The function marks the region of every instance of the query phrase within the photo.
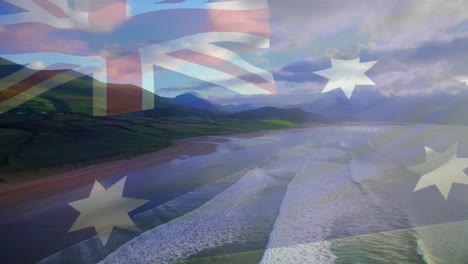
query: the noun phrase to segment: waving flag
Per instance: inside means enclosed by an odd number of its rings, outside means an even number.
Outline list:
[[[0,108],[3,112],[33,98],[46,100],[48,91],[74,88],[84,94],[83,81],[93,82],[94,115],[111,115],[154,107],[154,93],[168,88],[179,91],[220,90],[225,97],[198,98],[193,93],[173,99],[157,98],[169,106],[166,114],[152,118],[133,115],[110,117],[35,115],[24,117],[18,109],[0,120],[0,155],[0,165],[12,170],[22,169],[22,161],[49,164],[64,156],[89,162],[88,155],[98,150],[117,152],[129,142],[132,154],[158,140],[185,137],[197,129],[210,136],[178,141],[176,145],[157,153],[103,163],[20,184],[0,173],[0,263],[82,263],[217,264],[231,263],[262,264],[343,263],[468,264],[468,16],[466,0],[437,1],[421,0],[266,0],[136,0],[118,1],[0,0],[0,47]],[[222,129],[246,125],[248,129],[290,126],[298,120],[307,120],[293,128],[243,135],[211,136]],[[191,87],[165,86],[165,71],[177,76],[172,79],[198,79]],[[63,104],[71,93],[65,93],[58,102]],[[235,107],[241,113],[225,113]],[[193,107],[188,110],[171,102]],[[120,155],[129,155],[125,147]]]
[[[28,0],[14,1],[4,1],[23,10],[16,13],[0,15],[0,22],[2,26],[0,56],[33,69],[46,70],[59,69],[64,71],[54,72],[46,78],[35,78],[34,71],[14,73],[2,81],[0,110],[4,112],[64,83],[79,77],[75,72],[94,76],[93,103],[93,115],[109,115],[140,111],[154,108],[155,83],[158,79],[154,72],[155,66],[176,72],[246,95],[275,93],[275,86],[272,74],[249,63],[233,52],[216,44],[223,42],[230,42],[262,48],[269,48],[269,16],[267,0],[251,1],[240,0],[225,2],[185,1],[153,3],[144,3],[145,9],[132,11],[132,6],[124,0],[106,1],[94,0],[76,1],[54,0]],[[126,87],[113,84],[132,84]]]

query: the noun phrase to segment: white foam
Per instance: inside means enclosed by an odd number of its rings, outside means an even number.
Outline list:
[[[346,165],[326,162],[318,162],[309,160],[293,180],[289,183],[287,191],[280,208],[280,212],[275,223],[264,255],[261,264],[280,263],[333,263],[335,257],[329,248],[329,242],[324,241],[330,234],[330,229],[337,214],[330,210],[323,210],[319,208],[321,203],[316,203],[322,196],[330,192],[335,187],[344,183],[343,176],[347,171]]]
[[[330,242],[326,241],[320,241],[322,242],[313,243],[301,244],[290,246],[275,248],[269,248],[265,253],[260,263],[261,264],[273,264],[296,263],[302,263],[325,264],[333,264],[336,258],[330,251]]]
[[[418,247],[426,262],[430,264],[441,263],[466,263],[467,259],[467,248],[468,226],[468,221],[459,221],[461,222],[446,223],[421,227],[417,227],[413,229],[416,232],[418,240]]]
[[[244,241],[248,239],[249,233],[254,233],[261,218],[260,214],[266,213],[259,208],[256,202],[265,195],[261,193],[278,182],[259,169],[254,169],[225,191],[199,208],[166,224],[161,225],[149,231],[130,241],[104,259],[101,263],[173,263],[178,260],[184,259],[198,252],[231,243]]]

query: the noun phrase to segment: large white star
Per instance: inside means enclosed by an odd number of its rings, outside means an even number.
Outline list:
[[[90,227],[94,227],[104,245],[106,244],[114,227],[138,231],[138,229],[128,215],[129,212],[137,208],[148,201],[146,200],[127,198],[123,197],[123,191],[126,179],[126,176],[118,182],[107,189],[107,190],[96,180],[89,197],[85,199],[80,200],[70,203],[70,205],[81,213],[69,231],[70,232],[79,230]]]
[[[448,198],[451,188],[454,183],[464,184],[468,184],[468,176],[462,171],[468,167],[468,158],[458,158],[457,156],[458,144],[455,144],[445,151],[446,152],[439,153],[428,147],[426,147],[426,161],[408,168],[409,170],[422,175],[415,188],[414,191],[416,191],[435,185],[446,200]]]
[[[346,96],[350,99],[354,90],[356,85],[375,85],[375,83],[364,74],[378,61],[372,61],[361,63],[359,58],[349,60],[343,60],[331,59],[332,67],[328,69],[320,71],[314,73],[329,79],[328,83],[323,90],[322,93],[328,92],[335,89],[340,88],[342,89]]]

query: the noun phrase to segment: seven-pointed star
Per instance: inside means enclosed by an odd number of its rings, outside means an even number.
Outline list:
[[[378,61],[372,61],[361,63],[359,58],[350,60],[343,60],[331,59],[332,67],[328,69],[320,71],[314,72],[314,73],[329,79],[329,80],[322,92],[323,93],[339,88],[341,88],[347,97],[349,99],[350,99],[354,90],[356,85],[375,85],[375,83],[364,74]]]
[[[462,171],[468,167],[468,158],[458,158],[457,156],[458,144],[455,144],[445,151],[446,152],[439,153],[428,147],[425,147],[426,153],[426,161],[407,168],[411,171],[422,175],[415,188],[414,191],[416,191],[435,185],[446,200],[448,198],[451,188],[454,183],[464,184],[468,184],[468,176]]]
[[[123,191],[126,179],[126,176],[124,178],[107,189],[106,189],[96,180],[90,194],[89,198],[80,200],[70,203],[70,205],[81,213],[69,231],[70,232],[90,227],[94,227],[104,245],[106,244],[114,227],[138,231],[138,229],[128,215],[129,212],[139,207],[148,201],[146,200],[127,198],[123,197]]]

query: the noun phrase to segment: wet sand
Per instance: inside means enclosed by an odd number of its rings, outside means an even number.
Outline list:
[[[97,179],[101,179],[115,175],[119,173],[123,173],[149,165],[154,165],[169,161],[178,158],[184,158],[201,155],[210,154],[216,150],[216,142],[221,142],[229,140],[221,137],[204,137],[199,137],[181,140],[177,141],[173,146],[156,152],[144,154],[127,159],[114,161],[91,165],[87,167],[76,170],[60,173],[42,178],[20,183],[0,183],[0,207],[6,207],[25,200],[38,198],[48,194],[88,184]]]

